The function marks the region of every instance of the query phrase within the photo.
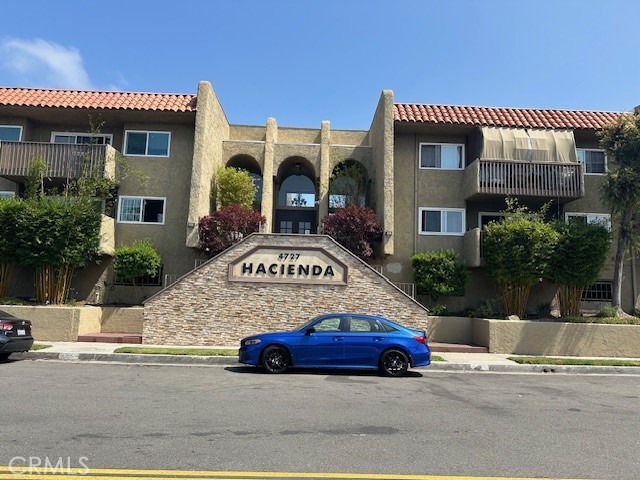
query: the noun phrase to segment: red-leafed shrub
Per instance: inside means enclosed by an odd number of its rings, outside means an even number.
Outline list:
[[[372,256],[373,250],[371,243],[382,240],[383,228],[376,216],[374,211],[369,208],[353,205],[338,209],[335,213],[324,218],[322,224],[322,231],[333,238],[339,243],[361,259],[366,259]]]
[[[199,224],[199,249],[212,257],[223,251],[232,245],[238,242],[251,233],[258,232],[260,228],[266,221],[264,217],[254,210],[236,205],[230,205],[221,209],[209,216],[201,217]]]

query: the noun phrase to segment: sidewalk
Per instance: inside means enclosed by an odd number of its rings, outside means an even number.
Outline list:
[[[242,366],[238,362],[237,356],[202,356],[170,355],[150,355],[114,353],[119,347],[141,347],[182,348],[168,345],[152,345],[81,342],[36,342],[52,346],[45,349],[11,355],[15,359],[132,364],[199,366]],[[640,367],[574,366],[550,365],[522,365],[508,359],[508,357],[521,355],[474,353],[433,352],[445,361],[434,361],[429,367],[421,367],[417,370],[511,373],[532,373],[615,374],[640,375]],[[238,347],[195,346],[190,348],[236,348]]]

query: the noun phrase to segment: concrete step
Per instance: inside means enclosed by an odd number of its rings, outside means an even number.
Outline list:
[[[455,353],[489,353],[488,347],[473,345],[453,344],[433,342],[429,342],[428,344],[432,352]]]
[[[142,344],[142,334],[118,333],[92,333],[94,334],[79,335],[77,342],[82,342],[114,343]]]

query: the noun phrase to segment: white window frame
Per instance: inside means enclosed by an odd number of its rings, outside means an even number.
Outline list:
[[[601,220],[605,220],[608,230],[611,231],[611,215],[606,213],[599,213],[577,212],[565,212],[565,223],[569,222],[570,217],[586,217],[587,224],[600,223]]]
[[[138,196],[124,195],[118,196],[117,219],[117,223],[130,224],[159,225],[164,225],[166,220],[166,197]],[[144,212],[142,208],[142,202],[145,200],[162,200],[163,202],[162,222],[145,222],[141,219],[144,217]],[[122,199],[140,199],[141,203],[140,216],[140,220],[136,221],[125,220],[121,220],[121,213]]]
[[[95,137],[99,137],[104,138],[110,142],[104,144],[113,145],[113,134],[94,134],[83,132],[64,132],[56,131],[51,133],[50,143],[56,143],[54,140],[56,135],[65,136],[76,136],[76,146],[77,144],[77,136]]]
[[[419,169],[424,170],[440,170],[455,171],[464,170],[465,166],[465,144],[456,143],[436,142],[420,142],[418,148],[418,165]],[[461,147],[461,152],[460,167],[458,168],[430,167],[423,167],[421,158],[422,158],[422,146],[448,146]]]
[[[171,144],[171,132],[167,131],[145,130],[125,130],[124,135],[124,156],[141,157],[141,156],[161,158],[167,158],[170,156]],[[167,155],[152,155],[148,154],[149,140],[149,133],[166,134],[168,135]],[[145,154],[130,154],[126,153],[128,146],[128,133],[142,133],[146,134],[147,138],[145,149]]]
[[[419,207],[418,212],[418,219],[417,223],[418,227],[418,235],[424,235],[449,236],[464,236],[466,228],[466,209],[462,208],[427,207]],[[441,214],[441,227],[446,225],[445,212],[458,212],[462,214],[462,218],[461,222],[462,226],[462,231],[458,232],[438,232],[422,231],[422,217],[424,211],[439,211]]]
[[[22,141],[23,131],[23,126],[19,125],[7,124],[0,124],[0,128],[1,127],[18,128],[20,133],[19,135],[19,139],[16,141]],[[2,141],[6,141],[8,140],[4,140]]]
[[[602,152],[604,156],[604,173],[586,173],[586,163],[578,161],[583,165],[584,175],[589,175],[600,176],[607,175],[608,171],[608,159],[606,153],[603,149],[591,148],[576,148],[576,156],[578,151],[591,152]]]

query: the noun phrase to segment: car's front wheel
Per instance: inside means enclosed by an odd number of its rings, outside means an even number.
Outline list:
[[[276,374],[285,372],[289,365],[289,354],[283,347],[277,346],[268,346],[263,353],[262,365],[266,373]]]
[[[3,361],[8,359],[10,355],[10,353],[0,353],[0,361]]]
[[[398,377],[404,375],[407,371],[409,367],[409,360],[407,356],[403,351],[396,349],[392,349],[384,352],[380,360],[381,371],[386,375]]]

